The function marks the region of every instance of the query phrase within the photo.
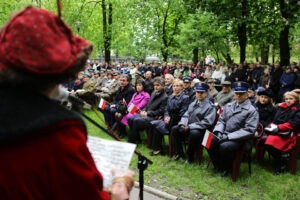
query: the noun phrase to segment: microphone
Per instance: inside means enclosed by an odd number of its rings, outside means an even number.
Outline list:
[[[83,100],[79,98],[72,95],[64,88],[63,88],[60,86],[59,86],[57,98],[56,99],[60,101],[67,101],[75,105],[82,106],[87,109],[91,109],[92,107],[92,106]]]

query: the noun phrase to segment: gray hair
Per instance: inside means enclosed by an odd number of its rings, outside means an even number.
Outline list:
[[[123,74],[119,77],[122,78],[126,78],[127,81],[130,81],[130,77],[126,74]]]
[[[168,75],[170,77],[172,81],[174,80],[174,76],[171,74],[166,74],[165,77],[165,79]]]
[[[153,81],[153,83],[157,82],[158,83],[161,85],[165,86],[165,80],[161,77],[155,77]]]

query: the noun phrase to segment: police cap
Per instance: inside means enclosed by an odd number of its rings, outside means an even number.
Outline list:
[[[236,81],[233,85],[234,91],[236,93],[243,93],[247,92],[249,88],[249,84],[245,82],[241,81],[237,82]]]
[[[199,82],[195,84],[195,90],[201,92],[208,92],[206,91],[210,88],[209,87],[206,83],[203,82]]]
[[[188,83],[192,82],[192,77],[188,76],[184,76],[182,80],[184,81],[182,82]]]

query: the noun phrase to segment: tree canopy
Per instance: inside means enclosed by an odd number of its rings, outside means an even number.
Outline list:
[[[239,53],[240,63],[248,57],[255,57],[264,63],[268,62],[269,55],[273,57],[278,56],[283,65],[289,64],[291,55],[299,59],[300,13],[300,6],[297,0],[259,0],[255,1],[245,0],[118,0],[62,0],[63,7],[62,12],[62,17],[75,33],[85,38],[94,44],[93,58],[104,57],[106,61],[111,61],[111,55],[118,56],[131,56],[140,61],[144,61],[147,55],[156,55],[165,61],[176,59],[199,61],[198,56],[203,57],[209,54],[214,56],[219,60],[225,60],[230,63],[234,51]],[[14,12],[29,4],[50,10],[57,14],[56,1],[46,0],[12,0],[0,2],[0,26],[4,25]]]

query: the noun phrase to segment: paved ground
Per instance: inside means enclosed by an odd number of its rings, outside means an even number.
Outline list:
[[[144,200],[162,200],[164,199],[159,197],[144,191]],[[130,200],[138,200],[139,198],[139,189],[135,187],[134,187],[132,191],[131,190]]]

